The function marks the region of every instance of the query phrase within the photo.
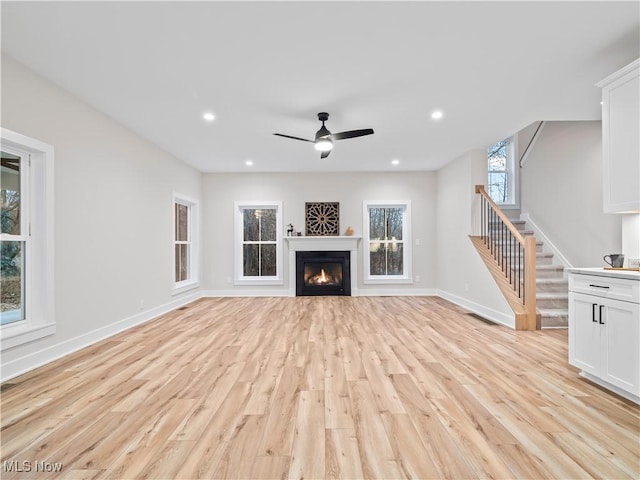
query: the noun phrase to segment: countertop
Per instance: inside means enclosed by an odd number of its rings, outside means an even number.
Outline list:
[[[606,270],[603,268],[569,268],[565,270],[569,273],[588,275],[594,275],[617,278],[633,280],[640,281],[640,272],[636,271],[624,270]]]

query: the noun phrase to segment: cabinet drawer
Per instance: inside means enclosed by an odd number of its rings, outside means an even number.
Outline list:
[[[569,275],[569,290],[573,292],[589,294],[601,297],[614,299],[636,303],[640,303],[640,283],[639,281],[591,275],[575,274]]]

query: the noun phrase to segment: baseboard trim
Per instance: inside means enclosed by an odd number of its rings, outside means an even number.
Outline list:
[[[544,247],[548,247],[554,255],[553,259],[557,259],[561,266],[565,268],[573,268],[573,266],[557,247],[554,244],[544,233],[536,223],[532,219],[529,213],[525,212],[520,214],[520,219],[526,222],[528,226],[530,226],[533,231],[536,238],[542,241],[544,245]]]
[[[178,299],[105,326],[35,352],[23,356],[2,364],[2,369],[0,381],[3,382],[66,356],[133,327],[147,322],[201,298],[200,292],[195,292]]]
[[[210,298],[227,297],[294,297],[296,292],[288,289],[263,289],[243,290],[235,289],[233,290],[209,290],[201,292],[201,296]],[[353,297],[362,296],[433,296],[437,294],[435,289],[418,289],[396,288],[385,289],[379,288],[373,288],[369,289],[354,289],[351,293]]]
[[[479,304],[451,293],[441,290],[437,290],[437,295],[455,304],[492,321],[513,329],[515,329],[515,316],[510,316]]]
[[[234,289],[232,290],[207,290],[201,292],[201,297],[206,298],[231,297],[283,297],[290,296],[288,289]]]
[[[359,289],[355,292],[352,292],[352,296],[433,296],[437,295],[437,291],[434,289],[415,289],[399,288],[385,289]]]

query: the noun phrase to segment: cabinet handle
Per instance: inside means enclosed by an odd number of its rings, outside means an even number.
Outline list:
[[[605,323],[602,319],[602,317],[604,305],[600,305],[599,308],[599,324],[604,325]]]
[[[595,312],[597,305],[598,304],[593,303],[592,306],[592,322],[596,323],[599,321],[597,321],[595,316]]]
[[[592,284],[588,285],[591,287],[606,289],[608,289],[611,287],[609,286],[604,286]]]

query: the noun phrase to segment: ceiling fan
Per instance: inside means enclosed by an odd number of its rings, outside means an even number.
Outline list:
[[[346,139],[369,135],[374,133],[373,129],[367,129],[353,130],[332,134],[325,126],[324,122],[328,120],[329,114],[325,112],[320,112],[318,115],[318,119],[322,122],[322,126],[316,133],[315,140],[310,140],[298,137],[278,133],[274,133],[274,135],[297,140],[313,143],[315,144],[315,149],[321,152],[321,159],[328,157],[333,147],[333,141]]]

